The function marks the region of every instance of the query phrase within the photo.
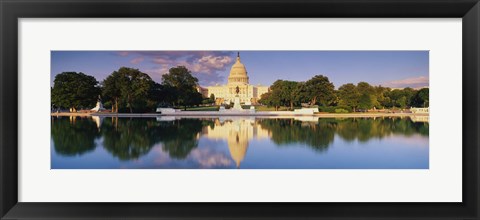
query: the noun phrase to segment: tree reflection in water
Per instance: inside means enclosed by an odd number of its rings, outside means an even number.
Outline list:
[[[293,143],[301,143],[306,145],[317,151],[322,151],[328,148],[331,142],[333,142],[335,131],[335,124],[333,119],[323,119],[316,122],[304,122],[296,120],[292,119],[261,119],[259,122],[262,128],[270,131],[272,141],[280,146],[289,145]]]
[[[101,128],[103,139],[103,147],[114,156],[122,160],[127,160],[136,159],[148,153],[153,146],[160,140],[156,134],[161,132],[161,127],[157,125],[155,120],[144,118],[121,118],[113,117],[103,121]]]
[[[54,146],[55,152],[61,155],[68,156],[74,156],[81,155],[87,152],[93,151],[96,148],[95,139],[99,137],[99,133],[97,128],[95,122],[89,118],[73,117],[52,117],[51,136]]]
[[[429,136],[429,123],[419,122],[413,122],[407,118],[345,118],[341,119],[323,118],[316,121],[311,121],[307,122],[291,119],[261,119],[259,122],[263,128],[271,131],[271,139],[280,146],[296,143],[306,144],[308,146],[317,151],[322,151],[326,149],[330,146],[334,139],[335,134],[347,141],[352,141],[357,140],[361,142],[366,142],[374,138],[380,139],[394,134],[406,136],[411,136],[417,134],[424,136]]]
[[[154,118],[119,118],[115,117],[92,120],[92,118],[68,117],[52,117],[52,124],[51,135],[55,152],[64,156],[82,155],[95,149],[97,140],[103,142],[103,148],[112,156],[122,161],[135,160],[149,153],[153,147],[160,144],[162,152],[168,155],[169,159],[180,160],[186,160],[192,151],[198,147],[200,138],[225,139],[231,156],[238,167],[246,153],[250,139],[262,137],[270,139],[276,147],[297,146],[296,143],[304,145],[317,152],[323,152],[329,148],[336,137],[349,142],[355,141],[366,142],[372,139],[381,139],[393,135],[399,135],[407,137],[414,135],[429,136],[429,123],[414,122],[407,118],[346,118],[342,119],[326,118],[303,121],[292,118],[259,118],[218,120],[218,118],[207,118],[203,119],[193,118],[161,121]]]
[[[123,118],[113,117],[102,120],[101,127],[97,129],[97,124],[92,118],[80,117],[52,117],[52,125],[51,134],[54,145],[55,152],[65,156],[70,156],[81,155],[87,152],[94,150],[96,146],[95,139],[102,137],[103,143],[103,147],[112,155],[122,160],[129,160],[136,159],[148,153],[155,144],[162,143],[164,151],[168,153],[171,158],[176,158],[181,159],[186,157],[192,149],[196,148],[198,144],[197,136],[201,131],[203,126],[211,124],[197,119],[184,119],[172,121],[165,121],[159,122],[152,118]]]
[[[337,119],[335,123],[336,131],[341,138],[347,141],[352,141],[357,140],[361,142],[366,142],[373,138],[381,139],[388,136],[396,134],[397,135],[410,136],[417,134],[424,136],[428,136],[429,134],[428,123],[420,122],[413,122],[407,118],[402,119],[400,118],[374,118],[376,119],[368,118],[346,118],[344,119]]]
[[[198,146],[198,136],[202,130],[203,127],[208,125],[208,121],[204,121],[197,119],[181,119],[170,122],[165,122],[161,123],[162,127],[164,128],[160,135],[161,137],[161,141],[163,144],[162,149],[169,154],[170,157],[176,159],[183,159],[187,157],[192,150]]]
[[[105,120],[102,126],[103,142],[105,149],[115,156],[122,160],[127,160],[136,159],[148,153],[155,144],[162,143],[163,150],[168,153],[171,158],[176,158],[181,159],[186,157],[192,149],[196,148],[198,144],[197,137],[203,126],[202,121],[197,119],[189,120],[185,119],[170,121],[157,121],[153,118],[112,118],[112,120]]]

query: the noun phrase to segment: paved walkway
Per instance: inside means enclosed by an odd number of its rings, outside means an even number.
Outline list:
[[[115,117],[149,117],[172,116],[204,116],[208,117],[231,116],[284,116],[288,117],[295,116],[307,116],[323,118],[339,118],[362,117],[394,117],[417,116],[428,116],[428,114],[399,113],[347,113],[343,114],[333,113],[327,113],[305,114],[298,113],[291,111],[261,111],[253,113],[246,111],[245,112],[239,111],[227,111],[223,112],[213,111],[182,111],[178,112],[166,114],[152,113],[85,113],[70,113],[66,112],[60,113],[51,113],[52,116],[76,116],[85,117],[92,116]]]

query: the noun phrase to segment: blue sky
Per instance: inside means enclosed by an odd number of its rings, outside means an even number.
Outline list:
[[[316,75],[325,75],[333,82],[336,88],[346,83],[356,83],[364,81],[374,85],[379,85],[397,88],[409,87],[416,88],[428,86],[429,74],[429,51],[240,51],[241,60],[247,69],[251,84],[271,85],[277,79],[300,81],[305,81]],[[62,72],[72,71],[79,72],[94,76],[100,82],[113,72],[123,66],[135,68],[150,75],[152,79],[160,83],[162,75],[168,72],[169,68],[179,65],[183,65],[190,69],[193,75],[199,79],[200,85],[205,86],[226,83],[231,66],[235,61],[237,51],[51,51],[51,85],[56,75]]]

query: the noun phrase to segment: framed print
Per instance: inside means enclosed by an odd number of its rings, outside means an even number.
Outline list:
[[[478,219],[478,143],[479,1],[328,1],[265,1],[253,2],[223,1],[69,1],[7,1],[1,1],[1,72],[0,79],[1,219],[94,219],[98,218],[155,219],[241,219],[360,219],[371,218],[394,219]]]

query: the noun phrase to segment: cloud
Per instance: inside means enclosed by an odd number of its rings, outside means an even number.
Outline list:
[[[156,57],[152,59],[153,62],[157,64],[171,64],[174,62],[171,60],[169,60],[165,58],[160,57]]]
[[[162,149],[161,145],[157,145],[152,151],[154,155],[153,166],[161,168],[177,168],[181,167],[188,168],[198,168],[202,169],[219,168],[227,168],[233,166],[233,161],[228,154],[227,156],[224,152],[220,152],[210,149],[212,148],[196,148],[192,150],[186,158],[180,161],[173,159]]]
[[[129,55],[129,52],[125,51],[121,51],[117,53],[119,56],[123,56],[124,57]]]
[[[414,77],[398,80],[389,81],[382,84],[382,86],[384,86],[394,88],[403,88],[407,87],[414,88],[419,88],[428,87],[429,85],[429,77],[427,76],[417,76],[419,77]]]
[[[213,85],[217,83],[222,83],[227,70],[233,63],[234,59],[232,58],[234,54],[233,52],[218,51],[126,51],[116,53],[120,56],[137,56],[137,58],[131,60],[131,63],[136,64],[143,62],[147,62],[153,65],[149,69],[141,69],[151,76],[155,80],[159,82],[163,74],[167,73],[170,68],[177,66],[184,66],[190,70],[194,76],[198,78],[201,85]]]
[[[217,56],[207,55],[209,56],[204,56],[198,60],[198,63],[207,67],[213,68],[216,69],[225,69],[225,66],[230,64],[232,62],[232,58],[228,56]]]
[[[167,64],[162,64],[149,69],[142,69],[142,71],[148,74],[153,80],[157,82],[161,82],[162,78],[162,75],[166,74],[170,68],[171,67]]]
[[[213,151],[208,148],[200,148],[192,151],[189,156],[192,160],[196,162],[202,168],[210,168],[227,167],[232,165],[232,159],[228,156],[221,152],[217,152]]]
[[[139,57],[132,59],[130,62],[133,64],[137,64],[141,63],[144,59],[144,57]]]

